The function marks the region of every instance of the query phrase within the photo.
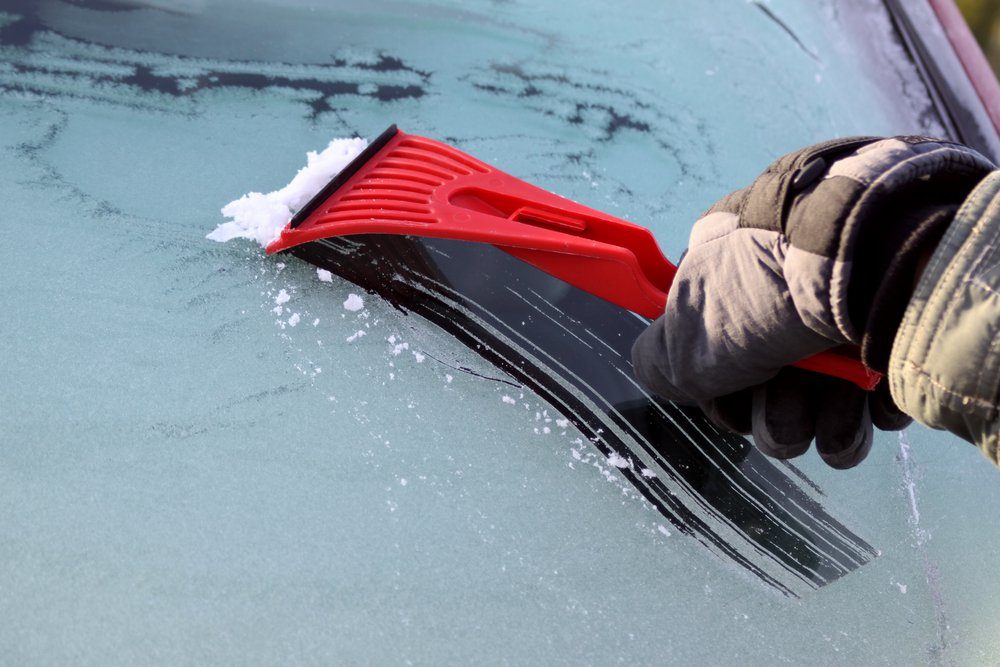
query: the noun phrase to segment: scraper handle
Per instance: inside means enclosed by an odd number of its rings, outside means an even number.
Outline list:
[[[829,350],[798,361],[791,365],[802,370],[814,372],[846,380],[866,391],[873,391],[882,379],[882,374],[865,366],[860,358],[860,349],[855,346],[845,346],[834,350]]]

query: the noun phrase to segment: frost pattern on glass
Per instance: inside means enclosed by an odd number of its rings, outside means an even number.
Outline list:
[[[836,475],[807,458],[779,471],[794,488],[880,551],[877,558],[824,586],[797,585],[794,603],[666,518],[639,489],[659,487],[682,508],[703,501],[653,457],[611,447],[620,432],[591,430],[573,411],[553,406],[561,393],[502,369],[428,319],[293,258],[266,259],[252,242],[212,243],[203,236],[222,220],[218,208],[251,190],[278,190],[331,137],[372,137],[393,121],[409,132],[437,137],[547,189],[649,226],[673,259],[685,248],[690,223],[713,199],[746,182],[779,153],[834,135],[940,132],[920,79],[900,53],[880,4],[827,2],[625,3],[609,13],[604,3],[370,2],[315,8],[308,2],[0,1],[0,169],[8,243],[0,295],[5,353],[0,356],[0,504],[3,521],[0,647],[28,663],[259,662],[424,663],[584,663],[825,662],[980,663],[992,658],[998,591],[981,555],[995,552],[996,477],[974,450],[926,430],[880,439],[862,470]],[[706,504],[693,513],[712,520],[717,542],[786,583],[792,579],[752,538],[765,524],[726,522]],[[550,317],[561,296],[510,283],[509,299],[526,299],[524,327]],[[589,327],[570,327],[579,344],[612,361],[623,346]],[[748,491],[722,475],[705,482],[725,494]],[[578,400],[588,414],[609,414],[592,396]],[[739,474],[754,475],[755,458],[734,461]],[[500,339],[516,340],[520,321],[509,320]],[[440,244],[425,251],[442,260],[456,250]],[[487,314],[471,311],[468,321],[484,328]],[[541,341],[521,341],[519,360]],[[535,364],[563,377],[550,358]],[[491,274],[488,254],[473,268]]]

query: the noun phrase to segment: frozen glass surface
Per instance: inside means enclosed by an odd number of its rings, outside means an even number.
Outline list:
[[[796,461],[825,509],[878,550],[878,558],[799,598],[781,595],[666,522],[589,440],[552,407],[448,334],[338,277],[327,283],[301,260],[268,258],[250,243],[207,241],[221,206],[249,190],[272,191],[288,181],[310,151],[338,136],[374,136],[393,121],[409,132],[443,139],[500,168],[578,201],[651,227],[669,257],[680,256],[693,218],[716,198],[744,184],[779,154],[807,143],[852,133],[941,133],[925,91],[878,2],[631,2],[612,8],[601,2],[309,2],[0,0],[0,221],[6,234],[0,288],[0,442],[0,650],[11,663],[82,663],[585,664],[634,663],[963,664],[992,660],[1000,642],[993,620],[1000,594],[989,556],[999,547],[990,510],[1000,504],[997,473],[969,444],[916,427],[898,435],[880,433],[868,462],[851,472],[828,471],[813,454]],[[360,311],[344,307],[352,293],[364,300]]]

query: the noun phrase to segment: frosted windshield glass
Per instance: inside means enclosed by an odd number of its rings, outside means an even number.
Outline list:
[[[852,134],[942,134],[931,99],[878,3],[721,2],[310,2],[0,0],[0,179],[6,232],[0,306],[0,647],[15,663],[323,662],[337,664],[979,663],[997,654],[998,586],[987,565],[998,544],[990,510],[1000,503],[1000,478],[973,447],[915,426],[904,433],[876,435],[876,447],[862,467],[843,473],[827,470],[813,453],[788,467],[756,458],[746,440],[705,435],[717,450],[699,453],[725,462],[695,483],[698,473],[647,453],[623,457],[605,445],[631,436],[583,429],[563,406],[503,367],[505,349],[490,352],[444,331],[430,318],[293,257],[270,257],[249,241],[204,238],[224,219],[218,209],[246,192],[279,189],[335,136],[373,138],[389,125],[447,142],[533,184],[652,228],[668,257],[682,253],[691,223],[716,198],[743,185],[781,153],[821,139]],[[467,312],[470,320],[516,352],[538,341],[516,339],[518,309],[574,339],[559,378],[589,366],[576,350],[593,350],[587,381],[622,388],[622,396],[605,396],[624,432],[630,381],[615,374],[624,329],[571,330],[546,306],[563,286],[515,274],[508,263],[445,242],[421,247],[439,280],[511,305],[502,332],[491,312]],[[576,408],[603,415],[598,398],[566,386]],[[558,337],[534,365],[562,364]]]

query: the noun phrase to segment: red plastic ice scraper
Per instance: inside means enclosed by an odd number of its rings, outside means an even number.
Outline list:
[[[584,206],[517,179],[441,142],[404,133],[391,125],[294,216],[278,238],[267,247],[268,255],[319,239],[356,234],[396,234],[488,243],[574,286],[650,319],[662,315],[676,268],[664,257],[650,230]],[[874,388],[882,376],[863,365],[855,349],[851,352],[825,352],[799,361],[793,366],[851,381],[867,391]]]

